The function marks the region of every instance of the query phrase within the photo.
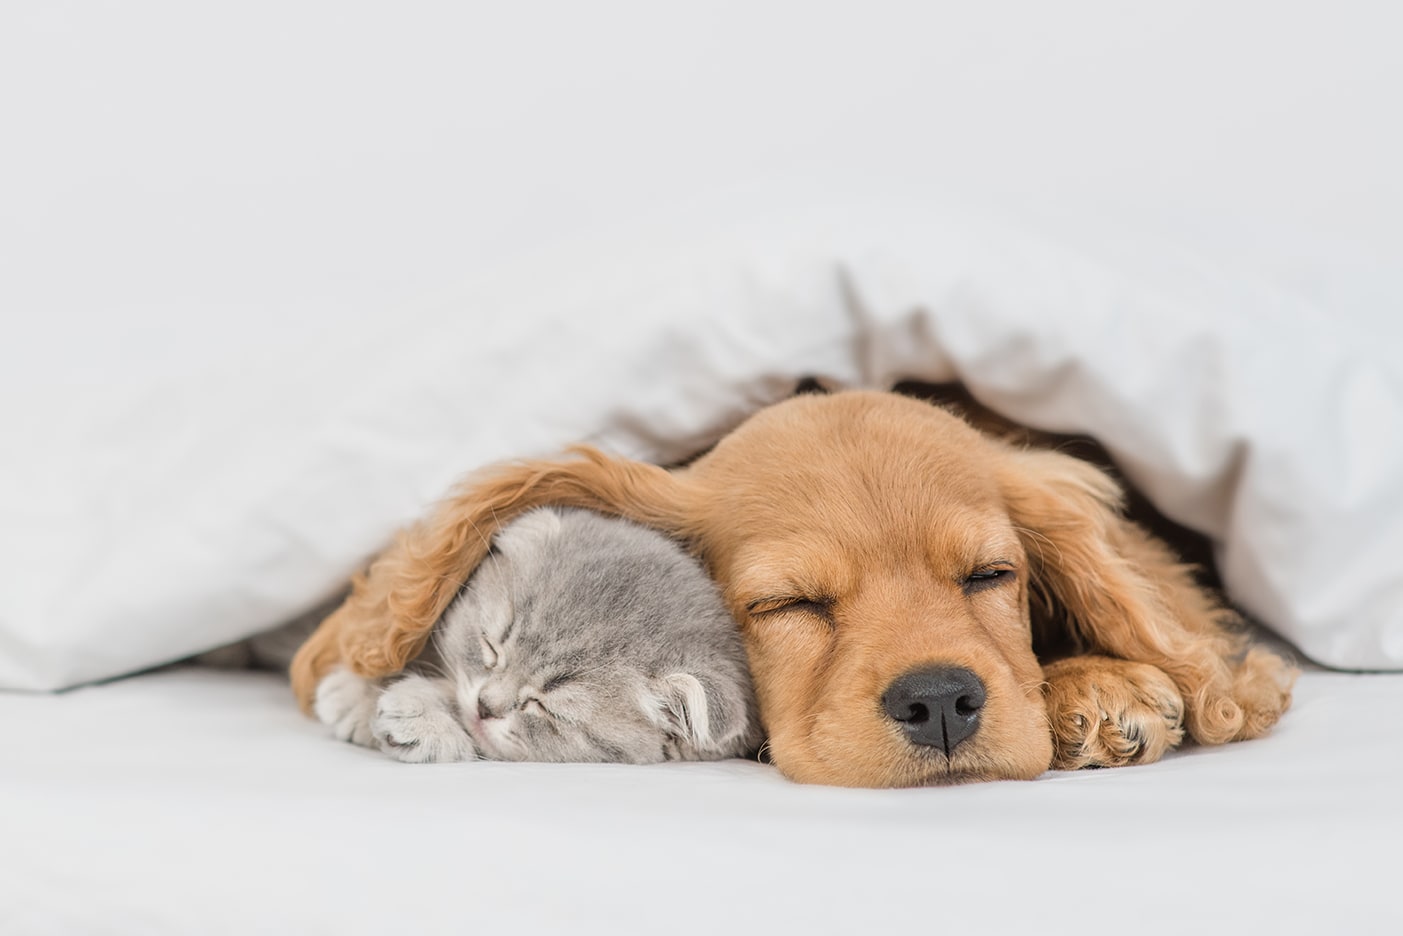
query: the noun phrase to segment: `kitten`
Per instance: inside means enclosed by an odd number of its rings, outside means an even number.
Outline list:
[[[436,625],[430,646],[407,676],[376,683],[339,668],[318,686],[314,712],[338,737],[378,749],[405,762],[467,760],[644,763],[722,758],[752,753],[762,738],[740,635],[714,584],[697,562],[665,536],[630,522],[578,510],[540,508],[518,518],[497,534],[492,551]]]

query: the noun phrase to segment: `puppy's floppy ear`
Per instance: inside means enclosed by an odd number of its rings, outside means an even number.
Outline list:
[[[696,496],[692,486],[681,476],[652,465],[611,457],[589,447],[578,447],[570,460],[511,463],[470,478],[425,521],[400,532],[394,543],[374,561],[365,574],[355,577],[350,595],[300,649],[291,666],[292,686],[305,712],[309,709],[318,681],[339,661],[363,677],[376,678],[402,670],[422,649],[435,622],[488,551],[491,537],[501,526],[530,509],[541,506],[583,507],[628,518],[685,539],[694,535]]]
[[[1120,564],[1112,545],[1122,506],[1122,491],[1112,478],[1089,463],[1051,451],[1006,447],[998,478],[1006,508],[1023,542],[1030,564],[1030,598],[1035,624],[1045,627],[1065,627],[1082,650],[1101,646],[1087,629],[1089,620],[1098,617],[1101,594],[1092,581],[1078,576],[1093,571],[1098,577]]]
[[[1247,651],[1244,638],[1230,629],[1238,618],[1194,582],[1190,569],[1179,562],[1166,546],[1121,516],[1121,491],[1108,475],[1086,462],[1053,451],[1003,448],[998,478],[1008,512],[1018,529],[1030,562],[1030,598],[1038,625],[1065,628],[1081,650],[1154,665],[1169,675],[1185,698],[1189,732],[1202,743],[1217,743],[1260,734],[1274,723],[1289,702],[1290,669],[1264,650]]]

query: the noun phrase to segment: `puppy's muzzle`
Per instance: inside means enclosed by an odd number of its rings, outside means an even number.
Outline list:
[[[986,699],[985,685],[971,670],[954,666],[935,666],[907,672],[892,682],[882,697],[883,708],[887,715],[901,726],[912,744],[940,749],[949,757],[958,745],[977,731],[981,711]]]

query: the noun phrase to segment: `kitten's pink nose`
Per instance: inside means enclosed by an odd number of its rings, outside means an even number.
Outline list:
[[[515,706],[516,687],[490,679],[486,684],[482,685],[477,693],[476,708],[478,716],[483,721],[505,717]]]
[[[500,712],[493,710],[489,702],[484,694],[479,694],[477,702],[477,709],[479,718],[483,720],[494,719],[500,717]]]

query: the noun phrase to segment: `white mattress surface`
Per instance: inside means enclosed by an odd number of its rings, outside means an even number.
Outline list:
[[[1403,770],[1397,720],[1403,709],[1403,674],[1304,673],[1295,707],[1269,738],[1221,748],[1189,748],[1147,768],[1048,774],[1036,781],[899,791],[855,791],[792,785],[770,767],[742,761],[648,767],[494,764],[405,765],[330,739],[297,712],[282,681],[272,675],[177,669],[56,695],[0,694],[6,753],[0,763],[0,930],[8,934],[73,933],[860,933],[900,932],[1395,933],[1403,931],[1396,856],[1403,824],[1398,778]]]

